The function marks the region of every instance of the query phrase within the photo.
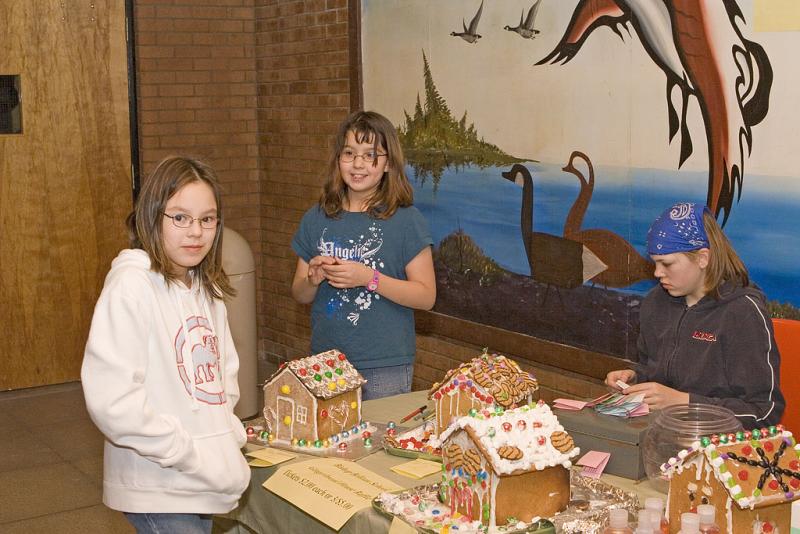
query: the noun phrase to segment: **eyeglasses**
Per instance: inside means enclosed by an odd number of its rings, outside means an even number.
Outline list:
[[[342,150],[339,156],[340,161],[348,163],[354,162],[357,157],[361,157],[365,164],[372,164],[381,157],[388,156],[384,153],[378,153],[374,151],[370,151],[363,154],[358,154],[354,151],[346,148]]]
[[[193,225],[194,221],[199,221],[201,228],[206,229],[214,229],[218,226],[219,218],[216,216],[210,215],[194,218],[186,214],[180,213],[174,215],[170,215],[164,212],[163,215],[171,219],[174,226],[184,229],[189,228]]]

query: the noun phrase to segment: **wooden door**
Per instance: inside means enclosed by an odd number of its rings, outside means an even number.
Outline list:
[[[126,243],[124,220],[131,207],[131,171],[125,2],[120,0],[17,0],[0,2],[0,75],[19,75],[22,112],[22,134],[0,136],[0,367],[0,389],[11,389],[77,380],[93,308],[112,258]]]

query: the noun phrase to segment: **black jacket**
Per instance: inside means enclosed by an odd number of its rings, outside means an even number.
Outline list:
[[[747,429],[761,428],[778,423],[784,411],[785,401],[779,387],[780,356],[774,338],[772,323],[767,311],[763,293],[755,287],[735,287],[725,284],[721,289],[722,297],[718,301],[709,294],[692,307],[687,307],[683,297],[672,297],[659,285],[645,297],[640,310],[640,334],[638,340],[639,362],[636,367],[638,383],[652,381],[690,394],[690,402],[721,405],[731,410]]]

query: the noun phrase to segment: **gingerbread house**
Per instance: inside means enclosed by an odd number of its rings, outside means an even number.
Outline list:
[[[335,349],[301,359],[294,360],[282,365],[279,369],[264,385],[264,416],[268,430],[273,434],[276,440],[287,442],[303,440],[310,443],[337,435],[361,422],[361,387],[366,381],[350,363],[344,354]]]
[[[680,525],[680,513],[691,511],[699,504],[709,504],[715,506],[717,521],[722,531],[737,534],[767,533],[772,534],[789,532],[790,526],[791,503],[800,496],[800,447],[790,433],[779,425],[750,431],[704,437],[661,466],[661,470],[670,481],[668,501],[668,514],[671,525]]]
[[[484,354],[448,371],[442,381],[433,385],[427,398],[434,400],[436,414],[433,434],[438,437],[450,424],[456,418],[467,415],[474,411],[478,412],[487,408],[491,410],[497,405],[505,409],[512,409],[521,405],[530,403],[538,389],[537,380],[530,374],[522,370],[517,363],[503,355],[485,353]]]
[[[493,413],[486,409],[472,415],[459,418],[442,433],[443,474],[440,489],[441,500],[450,506],[452,513],[458,512],[491,528],[518,521],[530,522],[537,517],[550,517],[566,508],[570,498],[570,475],[571,459],[580,452],[550,409],[542,400],[537,403],[506,411],[498,407]]]

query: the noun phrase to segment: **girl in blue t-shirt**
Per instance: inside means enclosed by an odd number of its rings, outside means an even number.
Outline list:
[[[307,211],[291,244],[299,257],[292,285],[292,295],[299,303],[312,303],[312,352],[316,353],[335,348],[343,352],[368,381],[363,391],[363,399],[376,398],[410,391],[415,349],[413,309],[431,309],[436,295],[430,234],[423,216],[413,205],[413,192],[404,171],[404,159],[396,130],[389,120],[378,113],[361,111],[351,114],[340,126],[329,162],[328,176],[318,204]]]

